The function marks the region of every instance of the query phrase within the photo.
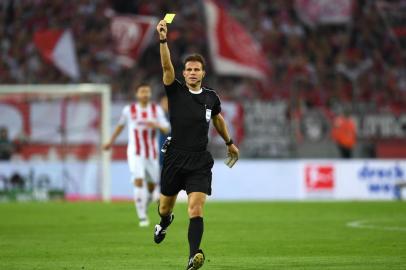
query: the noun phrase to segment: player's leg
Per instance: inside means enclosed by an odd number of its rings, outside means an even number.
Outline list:
[[[153,181],[151,176],[147,169],[146,174],[146,179],[145,177],[146,183],[146,192],[147,196],[146,207],[148,210],[149,205],[152,201],[152,195],[156,185]]]
[[[149,204],[152,200],[153,202],[153,195],[156,188],[156,184],[152,182],[147,182],[148,199]]]
[[[174,218],[174,214],[172,212],[176,201],[177,195],[171,196],[166,196],[161,194],[160,197],[158,209],[158,213],[161,219],[160,218],[160,223],[155,226],[154,236],[154,240],[157,244],[161,243],[164,239],[165,238],[167,229],[171,223],[172,223]]]
[[[151,160],[146,160],[146,177],[148,196],[148,204],[154,200],[157,201],[159,198],[159,194],[154,193],[159,182],[159,175],[160,171],[159,166],[159,162],[158,160],[150,159]]]
[[[203,265],[205,258],[203,251],[200,248],[204,229],[203,210],[207,195],[211,195],[211,190],[212,174],[211,169],[214,163],[211,153],[207,152],[206,153],[202,153],[197,156],[193,156],[190,160],[194,162],[189,165],[190,173],[186,176],[185,183],[186,191],[188,195],[188,212],[190,220],[189,222],[188,237],[190,254],[189,255],[189,260],[187,268],[189,270],[194,270],[198,269]]]
[[[128,163],[132,177],[131,181],[133,185],[134,201],[136,211],[140,221],[140,226],[145,226],[148,222],[147,214],[146,210],[147,194],[146,187],[144,183],[145,175],[145,169],[143,160],[140,156],[132,155],[128,155]]]
[[[204,261],[204,256],[203,252],[200,248],[200,244],[202,239],[204,227],[203,220],[203,210],[206,199],[206,194],[202,192],[192,192],[188,194],[188,214],[190,219],[188,233],[188,238],[190,254],[189,257],[188,270],[198,269],[203,265]]]
[[[172,196],[168,196],[161,194],[160,197],[159,202],[158,213],[161,217],[165,217],[170,215],[172,212],[176,202],[177,196],[177,195]]]
[[[134,201],[136,209],[139,219],[139,226],[141,227],[145,227],[149,226],[149,220],[147,214],[147,199],[148,201],[147,189],[145,185],[144,186],[144,182],[143,178],[136,178],[134,181]]]
[[[174,207],[176,201],[177,195],[180,190],[184,189],[184,179],[180,172],[180,168],[178,164],[182,164],[182,160],[178,158],[178,154],[174,150],[168,149],[167,153],[165,154],[163,167],[161,172],[160,187],[161,194],[160,196],[159,203],[158,212],[161,218],[160,223],[155,226],[154,237],[154,241],[158,243],[162,242],[166,235],[166,231],[167,227],[171,224],[174,218],[172,211]]]

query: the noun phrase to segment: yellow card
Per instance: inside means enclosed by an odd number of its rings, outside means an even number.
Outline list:
[[[164,18],[164,19],[166,22],[166,23],[170,24],[173,20],[176,15],[177,14],[171,13],[167,13]]]

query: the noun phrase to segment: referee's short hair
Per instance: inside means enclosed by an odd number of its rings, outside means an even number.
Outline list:
[[[184,60],[184,68],[186,67],[186,63],[189,62],[193,61],[194,62],[200,62],[202,66],[202,70],[205,70],[205,61],[204,57],[200,54],[199,54],[195,53],[197,54],[192,54],[187,56]]]

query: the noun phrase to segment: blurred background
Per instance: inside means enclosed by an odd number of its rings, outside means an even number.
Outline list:
[[[158,38],[155,28],[157,22],[168,12],[177,14],[169,29],[168,43],[178,79],[182,77],[182,60],[190,53],[201,53],[207,60],[207,76],[203,84],[215,89],[222,100],[223,113],[229,125],[232,136],[240,148],[242,156],[255,169],[262,162],[267,162],[258,178],[266,178],[272,170],[267,166],[284,166],[290,162],[300,163],[300,175],[286,177],[297,179],[299,187],[308,171],[310,187],[313,180],[338,177],[333,166],[342,159],[356,158],[351,164],[358,164],[354,171],[354,177],[372,179],[373,186],[368,185],[367,191],[382,191],[388,199],[393,197],[396,182],[404,179],[406,150],[406,1],[350,0],[290,0],[248,1],[228,0],[206,1],[80,0],[74,1],[52,0],[1,0],[0,5],[0,86],[4,89],[11,85],[76,84],[80,83],[107,84],[111,89],[111,128],[116,124],[124,105],[133,101],[135,85],[145,81],[153,86],[155,102],[164,102]],[[79,94],[66,96],[58,101],[49,95],[28,94],[18,95],[5,91],[0,101],[1,150],[0,156],[2,160],[50,162],[64,160],[89,160],[98,155],[95,146],[102,143],[96,132],[101,129],[99,118],[103,110],[97,97],[83,97]],[[113,162],[125,162],[127,133],[123,131],[113,151]],[[221,159],[225,157],[223,142],[215,132],[211,131],[210,148],[216,158]],[[323,193],[332,191],[335,185],[319,186]],[[314,159],[323,165],[315,168],[305,163]],[[373,164],[371,158],[382,164],[370,169],[367,164]],[[241,165],[242,170],[248,173],[253,171]],[[85,119],[84,115],[94,115],[94,118]],[[46,101],[52,102],[53,106],[44,105]]]

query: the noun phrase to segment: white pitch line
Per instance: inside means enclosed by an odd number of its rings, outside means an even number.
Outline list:
[[[373,229],[389,231],[406,231],[406,227],[395,227],[381,226],[370,224],[366,224],[370,222],[363,220],[355,220],[357,221],[352,221],[347,223],[346,226],[348,227],[366,229]]]

